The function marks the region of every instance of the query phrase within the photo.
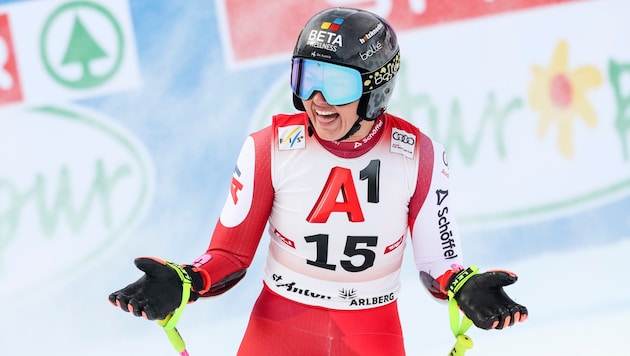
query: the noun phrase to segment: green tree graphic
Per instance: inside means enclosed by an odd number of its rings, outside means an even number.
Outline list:
[[[75,89],[83,89],[96,87],[102,85],[112,78],[119,70],[124,57],[125,42],[122,29],[116,18],[102,5],[84,1],[74,1],[65,3],[55,10],[47,19],[42,29],[40,39],[40,55],[45,68],[54,80],[67,87]],[[57,37],[62,31],[53,31],[53,28],[65,28],[65,21],[72,21],[71,28],[66,49],[61,61],[50,53],[49,47],[57,46],[61,39]],[[100,18],[106,22],[100,23],[97,33],[93,26],[91,34],[89,30],[90,24],[81,14],[89,14]],[[68,76],[67,72],[59,69],[70,65],[78,65],[81,69],[81,76],[77,78]],[[107,59],[100,68],[99,74],[93,72],[93,61]],[[110,41],[100,33],[109,32],[115,36]],[[96,41],[108,41],[106,47]],[[107,53],[103,48],[107,48],[111,53]],[[63,15],[70,13],[72,17]]]
[[[64,65],[79,64],[82,68],[82,76],[80,80],[89,86],[91,84],[100,79],[91,73],[90,64],[93,60],[107,58],[107,54],[99,45],[90,34],[78,16],[75,16],[71,35],[62,63]]]

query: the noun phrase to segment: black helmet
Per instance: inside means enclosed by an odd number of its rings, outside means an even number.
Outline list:
[[[300,80],[297,67],[305,60],[323,62],[357,70],[360,74],[361,82],[356,90],[360,96],[358,111],[359,119],[374,120],[384,112],[394,89],[396,76],[400,65],[399,48],[394,30],[384,18],[367,11],[348,8],[332,8],[320,12],[311,18],[304,27],[299,36],[293,53],[292,70],[293,101],[296,109],[304,111],[305,109],[297,93]],[[303,96],[312,95],[312,90]]]

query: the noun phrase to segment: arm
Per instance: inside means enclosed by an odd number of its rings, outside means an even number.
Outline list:
[[[410,202],[409,221],[415,264],[420,273],[421,280],[430,293],[437,299],[446,300],[447,296],[440,288],[439,277],[454,264],[462,264],[463,262],[459,231],[456,224],[450,188],[449,170],[445,151],[441,145],[431,140],[428,136],[421,134],[419,140],[419,149],[420,159],[416,189]]]
[[[417,188],[410,205],[410,223],[414,258],[423,284],[434,297],[441,300],[454,299],[461,310],[478,327],[484,329],[500,329],[526,320],[528,315],[527,308],[515,302],[504,292],[503,287],[516,283],[517,275],[508,271],[490,271],[479,274],[475,268],[463,268],[459,234],[453,213],[449,187],[449,174],[445,151],[442,146],[433,142],[427,136],[421,136],[420,149],[423,153],[420,164]]]
[[[109,295],[109,301],[124,311],[152,320],[160,320],[172,313],[180,306],[183,298],[188,298],[187,302],[195,301],[201,296],[217,295],[226,291],[242,279],[252,260],[271,210],[274,196],[270,178],[270,129],[264,129],[248,137],[244,144],[238,159],[229,195],[213,234],[209,247],[206,252],[195,261],[193,265],[177,265],[171,262],[149,257],[136,258],[135,265],[145,273],[140,279]],[[182,285],[188,285],[191,292],[188,297],[184,296]]]
[[[223,209],[216,225],[207,251],[192,264],[207,274],[208,279],[211,283],[209,291],[201,296],[212,296],[224,293],[241,280],[244,276],[253,258],[258,246],[269,216],[273,202],[274,193],[271,181],[270,159],[271,151],[271,129],[267,128],[251,135],[243,145],[233,174],[231,187]]]

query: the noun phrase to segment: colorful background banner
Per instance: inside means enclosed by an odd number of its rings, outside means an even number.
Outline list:
[[[236,157],[247,134],[267,124],[274,113],[293,112],[289,82],[289,60],[297,34],[308,17],[322,8],[339,5],[366,8],[387,17],[398,31],[403,62],[389,111],[413,122],[447,147],[467,263],[479,265],[482,269],[503,268],[515,270],[521,278],[509,291],[530,308],[531,318],[523,325],[499,332],[470,331],[476,345],[469,354],[486,355],[570,354],[575,355],[613,354],[625,348],[622,330],[629,315],[628,296],[615,289],[630,243],[630,47],[627,43],[629,3],[623,0],[515,0],[511,1],[403,0],[368,1],[334,0],[301,1],[237,0],[159,2],[134,0],[61,1],[0,1],[0,302],[5,306],[0,331],[1,354],[53,355],[174,354],[158,325],[128,316],[110,306],[106,295],[141,276],[132,263],[136,256],[149,255],[187,264],[204,251],[228,190]],[[261,283],[261,270],[268,240],[265,236],[247,278],[228,294],[188,306],[178,326],[192,354],[234,355]],[[446,354],[453,343],[445,307],[431,300],[421,286],[410,255],[405,260],[400,307],[409,355]]]

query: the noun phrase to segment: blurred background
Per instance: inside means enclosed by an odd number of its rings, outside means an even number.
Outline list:
[[[0,0],[0,303],[0,355],[176,355],[159,326],[114,309],[106,296],[142,276],[132,263],[136,256],[148,255],[188,264],[204,252],[227,194],[236,157],[247,134],[265,126],[273,113],[293,112],[289,84],[290,56],[300,28],[316,11],[333,6],[359,7],[384,15],[397,30],[403,63],[389,111],[413,122],[447,148],[466,262],[486,269],[503,268],[515,271],[521,279],[507,291],[531,310],[528,322],[504,331],[469,330],[475,345],[469,355],[585,355],[624,354],[623,330],[630,314],[623,272],[630,245],[630,48],[628,42],[630,3],[623,0],[346,0],[152,1],[148,0],[32,1]],[[261,284],[261,269],[268,241],[264,236],[247,278],[227,294],[188,306],[178,326],[192,355],[234,355]],[[400,308],[409,355],[446,355],[453,343],[445,305],[433,301],[421,286],[409,254],[404,264]]]

